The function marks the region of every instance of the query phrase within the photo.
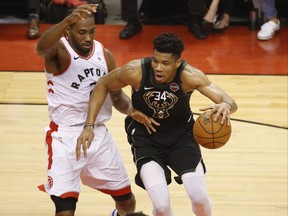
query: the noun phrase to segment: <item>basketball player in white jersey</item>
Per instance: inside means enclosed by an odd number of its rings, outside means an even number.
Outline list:
[[[77,7],[72,13],[59,23],[53,26],[42,35],[37,45],[37,53],[44,58],[45,70],[47,81],[47,95],[50,124],[45,130],[46,134],[46,146],[48,157],[48,180],[46,184],[40,185],[39,189],[49,194],[55,205],[56,216],[73,216],[80,191],[80,178],[83,184],[107,194],[111,195],[115,202],[116,208],[111,215],[123,215],[134,212],[136,202],[130,186],[130,181],[117,148],[111,136],[104,125],[111,118],[112,103],[117,110],[125,114],[133,112],[136,117],[141,117],[141,113],[134,110],[128,97],[121,91],[114,92],[107,97],[94,124],[85,124],[90,94],[99,78],[115,68],[115,61],[110,51],[104,48],[100,42],[94,40],[95,24],[93,13],[96,12],[97,5],[88,4]],[[84,151],[84,157],[76,161],[75,154],[77,139],[84,127],[93,127],[96,135],[89,149]]]

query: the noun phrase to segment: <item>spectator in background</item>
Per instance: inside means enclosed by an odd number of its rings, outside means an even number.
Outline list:
[[[207,7],[206,0],[188,0],[188,26],[189,30],[196,38],[201,39],[206,39],[208,36],[208,34],[203,25],[203,18],[207,10]]]
[[[209,8],[205,15],[203,19],[203,24],[206,31],[213,31],[214,33],[218,33],[222,32],[229,26],[230,18],[230,14],[232,13],[234,0],[212,0],[210,4]]]
[[[216,21],[218,8],[220,1],[221,0],[212,0],[211,2],[208,10],[203,18],[203,22],[202,24],[206,30],[207,31],[211,31],[213,28],[213,23]]]
[[[27,0],[28,11],[29,15],[28,17],[29,21],[29,24],[27,32],[27,38],[30,39],[35,39],[39,38],[41,34],[40,33],[39,19],[40,9],[40,4],[39,0]]]
[[[202,24],[203,20],[203,16],[205,15],[206,9],[206,0],[188,0],[187,5],[188,3],[189,13],[189,17],[188,24],[189,30],[195,37],[199,39],[203,39],[207,38],[208,35],[204,28]],[[125,6],[125,13],[130,15],[127,18],[128,21],[127,24],[121,32],[120,31],[119,38],[122,39],[127,39],[132,37],[138,33],[142,31],[142,26],[139,19],[138,14],[138,12],[143,0],[125,0],[125,4],[121,3],[122,7]]]
[[[218,32],[223,32],[229,25],[231,12],[232,12],[234,0],[187,0],[188,14],[188,26],[189,30],[196,38],[201,39],[207,39],[209,31]],[[142,31],[142,26],[140,21],[138,17],[140,5],[142,4],[143,0],[138,1],[134,0],[122,0],[121,6],[123,11],[128,15],[126,18],[128,22],[124,29],[120,32],[119,37],[121,39],[127,39],[132,37],[138,33]],[[207,5],[210,5],[208,11],[207,9]]]
[[[30,39],[36,39],[40,37],[41,36],[40,31],[40,16],[39,18],[40,12],[40,0],[27,0],[27,4],[29,16],[28,15],[29,24],[27,32],[27,38]],[[69,7],[76,7],[83,4],[87,4],[87,2],[83,0],[51,0],[52,3],[59,5],[64,4],[68,6]]]
[[[257,39],[260,40],[268,40],[272,38],[274,36],[275,32],[279,30],[280,28],[280,21],[277,17],[277,11],[275,5],[275,0],[260,0],[260,6],[262,11],[264,15],[264,19],[268,21],[261,26],[261,30],[257,33]]]
[[[142,26],[138,18],[138,10],[141,4],[142,4],[142,0],[138,1],[136,0],[121,0],[122,15],[123,14],[127,15],[128,16],[124,18],[127,19],[127,23],[123,30],[120,31],[119,36],[120,39],[127,39],[132,37],[136,34],[142,31]]]
[[[81,5],[88,4],[97,4],[97,11],[94,15],[95,20],[95,24],[104,24],[105,22],[105,18],[108,16],[106,7],[104,1],[105,0],[49,0],[52,2],[49,6],[47,19],[48,23],[51,23],[55,24],[60,22],[61,21],[68,15],[77,7]]]

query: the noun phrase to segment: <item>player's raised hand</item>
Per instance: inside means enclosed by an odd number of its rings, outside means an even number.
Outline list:
[[[77,22],[86,18],[86,17],[91,15],[91,13],[96,13],[97,11],[98,4],[83,4],[85,5],[81,5],[75,8],[71,14],[67,17],[65,18],[68,19],[71,24]]]

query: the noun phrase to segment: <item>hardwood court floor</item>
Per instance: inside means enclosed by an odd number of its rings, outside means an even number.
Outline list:
[[[203,149],[203,154],[207,168],[207,187],[213,203],[215,216],[241,216],[244,211],[246,216],[283,216],[287,215],[287,92],[285,97],[285,89],[287,89],[287,77],[261,76],[244,76],[210,75],[210,79],[220,84],[235,98],[239,105],[239,112],[234,114],[232,123],[233,131],[232,136],[228,144],[222,148],[214,151]],[[1,89],[0,122],[0,170],[0,200],[1,215],[12,216],[24,215],[31,216],[41,215],[45,216],[52,215],[53,207],[47,195],[37,190],[36,186],[46,180],[46,157],[44,145],[44,135],[43,130],[48,122],[44,91],[45,85],[43,73],[0,73],[0,74],[1,86],[5,88]],[[113,204],[109,197],[84,187],[78,206],[78,215],[87,216],[92,215],[107,216]],[[117,142],[132,181],[135,171],[123,126],[123,115],[114,110],[112,119],[108,123],[108,127]],[[183,188],[174,182],[170,185],[171,201],[176,215],[182,216],[191,215],[189,202]],[[137,197],[138,203],[137,208],[149,213],[151,212],[151,205],[145,191],[137,187],[133,181],[132,186]],[[206,104],[197,93],[191,100],[196,113],[198,108]],[[253,123],[252,121],[286,127],[280,128]],[[261,82],[262,88],[258,91],[251,87]],[[11,80],[5,84],[3,80],[9,80],[8,76],[12,76]],[[238,92],[239,88],[246,90]],[[251,122],[244,122],[245,118]]]
[[[248,51],[256,48],[249,45],[259,43],[254,37],[240,28],[244,38],[249,34],[252,41],[246,44],[237,39],[236,28],[218,37],[227,45],[220,48],[215,36],[204,42],[197,41],[186,35],[182,27],[170,28],[184,35],[186,44],[191,39],[191,54],[196,53],[205,60],[185,52],[189,62],[195,62],[200,69],[209,72],[208,77],[224,89],[237,101],[239,109],[232,117],[232,137],[224,147],[217,150],[202,149],[203,155],[207,168],[207,188],[213,204],[213,216],[287,216],[287,149],[288,137],[287,92],[288,88],[287,65],[287,40],[277,37],[265,44],[278,49],[267,50],[253,55]],[[16,55],[14,50],[14,61],[0,63],[0,199],[1,216],[52,216],[54,208],[47,194],[38,191],[37,186],[46,181],[46,156],[44,142],[44,127],[48,124],[47,107],[45,96],[45,76],[41,69],[42,65],[32,53],[36,42],[19,43],[12,38],[20,38],[21,32],[17,36],[13,35],[5,41],[0,35],[0,57],[10,55],[8,47],[15,42],[21,55]],[[113,116],[107,125],[118,145],[132,181],[132,187],[137,199],[137,210],[142,210],[151,216],[151,203],[145,191],[136,186],[133,180],[135,169],[127,142],[123,126],[124,115],[114,111]],[[77,215],[86,216],[107,216],[113,207],[113,203],[110,197],[83,186],[83,192],[80,196],[78,204]],[[126,61],[122,56],[127,56],[131,59],[149,53],[147,47],[150,42],[139,44],[128,40],[119,45],[119,49],[111,44],[120,42],[105,30],[105,39],[116,53],[115,58],[120,60],[119,65]],[[173,182],[169,187],[171,195],[171,202],[176,216],[183,216],[192,215],[189,201],[182,185]],[[195,92],[191,100],[192,109],[197,115],[200,107],[211,103]],[[140,37],[144,40],[145,36],[150,40],[151,34],[144,31]],[[204,53],[210,50],[214,54],[209,57]],[[155,26],[154,32],[158,32],[162,27]],[[125,92],[129,95],[130,89],[124,88]],[[287,37],[287,29],[282,31]],[[235,57],[242,56],[245,61]],[[20,58],[22,55],[27,63]],[[202,46],[206,47],[203,51]]]

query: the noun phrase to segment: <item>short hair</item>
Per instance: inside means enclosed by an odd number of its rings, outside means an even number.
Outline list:
[[[171,53],[171,54],[180,58],[182,53],[184,49],[184,42],[176,35],[172,33],[163,33],[156,36],[153,42],[153,49],[159,52],[164,53]]]
[[[141,211],[139,212],[129,213],[124,216],[149,216],[145,214]]]

